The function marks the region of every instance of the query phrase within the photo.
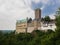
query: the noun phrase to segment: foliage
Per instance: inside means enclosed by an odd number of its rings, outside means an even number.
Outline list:
[[[45,16],[44,21],[49,23],[50,21],[50,17],[49,16]]]
[[[33,31],[33,33],[29,34],[30,33],[24,34],[26,33],[14,34],[14,32],[10,33],[3,34],[2,32],[0,35],[0,45],[38,45],[36,44],[41,45],[59,45],[60,43],[59,37],[60,39],[60,37],[56,36],[56,33],[52,31],[50,31],[45,32],[38,30],[34,30],[36,31]],[[37,34],[35,36],[32,34],[35,32]],[[48,32],[48,34],[46,33]],[[57,40],[57,38],[58,38],[58,39]],[[56,42],[58,43],[55,43]]]
[[[59,42],[60,44],[60,8],[59,8],[56,15],[56,24],[57,30],[56,28],[55,38],[57,38],[56,43],[56,45],[60,45]]]
[[[56,32],[59,36],[60,32],[60,8],[59,8],[56,15],[56,28],[57,26]]]

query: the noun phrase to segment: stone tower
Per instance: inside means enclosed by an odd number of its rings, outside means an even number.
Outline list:
[[[38,30],[38,27],[41,27],[41,10],[39,9],[35,9],[35,16],[34,25],[34,29],[37,30]]]
[[[39,9],[35,9],[35,19],[37,20],[41,19],[41,10]]]

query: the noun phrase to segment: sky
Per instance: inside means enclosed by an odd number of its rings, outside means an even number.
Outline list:
[[[26,17],[30,18],[30,17],[34,19],[34,14],[35,16],[34,12],[34,9],[39,8],[42,10],[42,16],[44,16],[48,15],[52,18],[54,18],[54,16],[57,10],[60,6],[60,0],[0,0],[0,30],[15,30],[16,28],[16,20],[19,20],[27,18]]]

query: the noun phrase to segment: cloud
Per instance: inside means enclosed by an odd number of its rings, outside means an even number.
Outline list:
[[[57,0],[0,0],[0,29],[15,29],[15,26],[16,26],[16,20],[20,20],[27,17],[31,17],[34,18],[34,10],[35,8],[41,8],[42,9],[42,15],[53,14],[57,7],[59,7],[59,4],[60,4],[60,0],[57,1]],[[53,4],[53,5],[52,5]],[[51,11],[50,10],[51,10]],[[53,10],[54,10],[54,11]],[[52,13],[53,12],[53,13]]]
[[[34,13],[32,9],[29,7],[30,3],[30,1],[27,2],[27,0],[0,0],[0,28],[1,30],[8,29],[15,29],[16,24],[16,20],[21,20],[23,18],[30,17],[34,17]],[[25,3],[24,4],[24,2],[25,2]]]
[[[55,19],[56,17],[55,18],[55,13],[51,14],[48,16],[52,19]]]
[[[32,0],[33,2],[38,3],[42,0]]]

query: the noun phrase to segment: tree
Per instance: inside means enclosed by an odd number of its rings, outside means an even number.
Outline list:
[[[60,14],[60,9],[59,7],[56,13],[56,16],[59,16]]]
[[[41,18],[41,21],[44,21],[44,18]]]
[[[56,41],[56,45],[60,45],[60,8],[59,8],[56,14],[56,31],[55,35]]]
[[[56,12],[56,27],[57,27],[57,30],[60,30],[60,8],[58,8],[57,12]],[[60,32],[58,31],[58,32]]]
[[[59,8],[56,14],[56,26],[59,31],[60,29],[60,8]]]
[[[49,16],[45,16],[44,21],[48,23],[50,22],[50,17]]]

